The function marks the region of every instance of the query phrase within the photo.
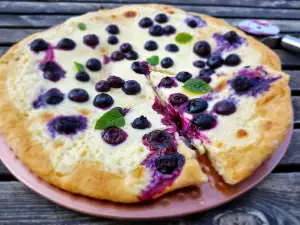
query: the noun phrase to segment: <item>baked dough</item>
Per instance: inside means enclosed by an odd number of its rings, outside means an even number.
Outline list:
[[[242,112],[220,120],[220,127],[203,132],[209,141],[190,137],[192,142],[201,153],[207,152],[215,167],[227,183],[234,184],[248,177],[277,147],[284,138],[291,123],[292,113],[287,75],[280,72],[280,62],[277,55],[259,42],[220,20],[204,15],[185,12],[167,5],[151,5],[131,5],[109,10],[101,10],[70,19],[64,23],[43,32],[31,35],[11,48],[0,60],[0,118],[0,128],[3,135],[15,153],[32,172],[52,184],[68,191],[96,198],[119,202],[130,203],[152,199],[174,190],[193,185],[198,185],[208,181],[196,159],[196,154],[182,141],[182,136],[168,115],[159,110],[154,110],[155,106],[166,107],[169,95],[176,92],[185,93],[181,86],[169,89],[158,89],[157,85],[163,76],[174,76],[180,71],[187,71],[196,76],[199,72],[199,68],[193,66],[192,62],[200,58],[192,52],[195,42],[202,40],[208,41],[213,51],[219,47],[214,35],[221,35],[229,31],[236,31],[243,42],[238,46],[220,53],[225,57],[230,53],[237,53],[243,61],[236,67],[222,67],[216,70],[211,85],[217,95],[225,97],[232,91],[228,85],[219,91],[220,85],[236,76],[245,66],[249,66],[254,70],[262,66],[270,76],[277,76],[281,78],[271,83],[270,88],[255,98],[248,96],[239,96]],[[129,110],[125,116],[125,126],[120,128],[127,134],[126,140],[116,146],[103,141],[103,132],[94,128],[97,120],[113,107],[119,107]],[[172,57],[175,63],[172,67],[166,68],[160,65],[150,67],[147,76],[136,73],[131,69],[132,60],[108,60],[110,55],[126,42],[130,43],[139,56],[136,61],[141,62],[154,55],[158,55],[161,59],[165,57]],[[115,100],[111,107],[99,109],[93,105],[93,100],[100,92],[95,89],[96,82],[106,80],[113,75],[117,76],[125,81],[134,80],[140,84],[141,90],[138,94],[128,95],[120,88],[112,88],[107,93]],[[160,173],[154,165],[155,160],[169,153],[169,148],[159,151],[154,151],[145,144],[144,140],[152,131],[162,131],[171,137],[172,153],[171,161],[175,159],[177,168],[166,174]],[[145,17],[153,18],[160,13],[167,15],[170,21],[159,25],[173,25],[176,29],[176,33],[185,32],[192,35],[193,40],[187,44],[176,44],[175,38],[176,34],[157,36],[150,35],[147,29],[139,27],[138,22]],[[237,144],[239,139],[230,135],[231,140],[223,140],[224,134],[233,130],[226,123],[235,123],[235,116],[241,116],[241,126],[247,122],[255,124],[253,131],[254,140],[250,134],[241,145]],[[57,119],[62,117],[74,117],[81,127],[73,135],[64,135],[53,132],[53,125]],[[74,61],[84,65],[91,58],[97,58],[102,64],[102,68],[97,71],[85,68],[90,76],[89,82],[82,82],[75,79]],[[55,82],[48,79],[41,69],[41,64],[51,60],[57,63],[62,76]],[[54,88],[65,94],[63,101],[55,106],[38,102],[47,91]],[[89,99],[83,102],[72,102],[67,96],[75,87],[88,91]],[[151,122],[151,127],[144,129],[136,129],[130,124],[142,114]],[[35,39],[42,39],[49,43],[48,50],[33,52],[31,46]],[[64,38],[72,39],[76,44],[75,50],[61,50],[56,45]],[[91,47],[83,43],[84,36],[95,33],[99,38],[99,43]],[[199,27],[188,27],[185,20],[193,15],[201,19]],[[146,51],[143,44],[152,39],[159,45],[156,51]],[[167,52],[165,46],[171,43],[179,45],[179,52]],[[119,26],[120,32],[107,31],[106,27],[111,24]],[[107,40],[110,36],[116,36],[120,41],[116,44],[109,44]],[[251,114],[245,115],[243,107],[251,104]],[[86,24],[86,29],[82,30],[78,28],[78,24]],[[189,92],[189,98],[200,97]],[[244,160],[251,158],[251,163]]]

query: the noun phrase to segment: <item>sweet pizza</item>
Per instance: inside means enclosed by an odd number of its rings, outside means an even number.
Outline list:
[[[207,182],[207,178],[196,158],[196,154],[207,155],[218,172],[228,184],[235,184],[247,178],[266,159],[273,153],[285,137],[292,120],[292,110],[288,82],[289,76],[280,71],[280,62],[277,55],[263,45],[222,21],[208,16],[190,13],[165,5],[131,5],[111,10],[102,10],[70,19],[63,24],[29,37],[14,46],[1,58],[0,67],[1,90],[0,95],[1,114],[0,130],[16,154],[31,171],[50,183],[68,191],[100,199],[129,203],[153,199],[173,190]]]

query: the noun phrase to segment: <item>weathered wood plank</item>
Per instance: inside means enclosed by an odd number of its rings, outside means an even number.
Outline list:
[[[188,5],[211,6],[232,6],[237,7],[235,6],[246,7],[258,7],[279,8],[283,9],[284,8],[300,8],[300,2],[295,0],[287,1],[289,0],[275,0],[271,1],[267,0],[209,0],[211,1],[203,0],[184,0],[184,4]],[[140,3],[149,3],[149,1],[147,0],[137,0],[139,1],[131,0],[78,0],[73,0],[73,2],[90,2],[113,3],[111,2],[120,3],[129,3],[133,4],[137,2]],[[170,1],[166,0],[152,0],[151,3],[170,4]],[[70,0],[43,0],[48,2],[50,1],[55,2],[67,2]],[[172,4],[183,4],[182,0],[172,0]],[[26,0],[12,0],[15,1],[28,1]]]
[[[300,70],[296,71],[297,70],[292,71],[290,70],[286,70],[285,72],[290,75],[290,86],[293,91],[300,91]]]
[[[283,49],[275,49],[274,51],[279,55],[283,66],[283,69],[294,69],[295,66],[298,70],[299,69],[300,63],[300,56],[295,53],[287,51]]]
[[[4,15],[0,15],[0,27],[11,28],[21,27],[24,28],[44,28],[59,24],[63,22],[67,19],[73,16],[71,15],[16,15],[6,14],[8,15],[2,14]],[[269,22],[279,26],[282,32],[289,33],[299,32],[300,22],[300,21],[290,20],[268,20]],[[224,18],[226,21],[236,27],[238,23],[244,19],[229,19]]]
[[[22,184],[18,182],[0,182],[0,220],[0,224],[14,224],[60,224],[81,225],[88,224],[133,225],[151,224],[159,225],[168,224],[194,225],[199,224],[203,225],[246,224],[251,224],[256,225],[263,224],[282,225],[280,224],[298,225],[300,220],[300,173],[290,173],[288,174],[280,173],[269,175],[263,182],[245,195],[222,207],[211,210],[204,214],[197,214],[181,218],[159,221],[120,221],[110,220],[102,218],[92,217],[74,212],[63,208],[54,204],[30,191]]]
[[[31,13],[36,14],[40,13],[47,14],[79,14],[84,13],[90,11],[94,11],[102,7],[107,8],[113,8],[122,5],[118,3],[72,3],[72,4],[64,2],[51,2],[47,3],[43,2],[20,2],[2,1],[0,7],[0,13],[17,13],[21,14]],[[263,8],[235,7],[209,6],[178,5],[178,7],[183,9],[189,11],[204,13],[214,16],[232,18],[249,18],[254,17],[258,18],[281,19],[300,19],[300,9],[285,9]]]

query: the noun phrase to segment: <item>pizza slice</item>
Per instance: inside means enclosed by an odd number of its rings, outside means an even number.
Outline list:
[[[185,83],[181,83],[181,76],[171,77],[158,72],[151,72],[150,79],[155,89],[168,109],[176,115],[179,121],[178,123],[182,134],[187,135],[191,142],[199,151],[208,155],[213,165],[218,172],[224,179],[226,183],[235,184],[245,179],[266,159],[275,151],[286,135],[290,127],[292,119],[292,110],[290,102],[290,91],[288,87],[288,82],[289,78],[286,74],[262,67],[245,68],[230,74],[217,74],[211,76],[212,81],[209,85],[199,78],[187,79]],[[208,92],[200,94],[201,91]]]

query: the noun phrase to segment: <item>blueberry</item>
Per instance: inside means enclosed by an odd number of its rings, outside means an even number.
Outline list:
[[[100,93],[102,94],[98,94],[95,98],[93,102],[93,105],[98,108],[107,108],[113,105],[114,101],[112,97],[109,95],[105,93]]]
[[[59,81],[60,79],[64,77],[66,72],[56,63],[52,61],[47,61],[41,64],[40,63],[40,68],[44,73],[43,75],[45,79],[55,82]]]
[[[77,132],[81,130],[86,129],[87,125],[87,120],[85,117],[81,116],[60,116],[55,118],[48,123],[48,126],[51,131],[54,131],[60,134],[68,135],[72,135],[77,133]]]
[[[85,35],[83,38],[83,40],[84,44],[85,44],[90,47],[93,48],[95,48],[99,43],[99,37],[98,39],[97,35],[93,34],[88,34],[90,35]]]
[[[124,117],[130,110],[130,109],[118,107],[115,107],[111,110],[118,110]]]
[[[112,45],[114,45],[118,43],[119,41],[117,37],[113,35],[112,35],[108,37],[107,42]]]
[[[189,112],[192,113],[201,113],[205,111],[208,107],[208,103],[204,99],[198,98],[196,99],[194,99],[190,101],[189,102],[187,107]]]
[[[92,58],[90,59],[86,62],[86,66],[89,70],[94,71],[100,71],[102,67],[102,66],[101,62],[97,59],[96,58]]]
[[[176,32],[176,28],[175,27],[171,25],[168,25],[163,28],[164,32],[164,34],[169,35],[171,35],[175,33]]]
[[[197,60],[199,61],[194,61],[193,64],[195,67],[200,68],[204,68],[205,66],[205,62],[201,60]]]
[[[134,120],[131,124],[133,128],[138,129],[145,129],[151,127],[151,123],[148,121],[147,117],[146,117],[142,115],[142,116],[139,117]]]
[[[111,24],[106,27],[106,31],[111,34],[114,34],[115,35],[120,33],[120,31],[117,25],[113,24]]]
[[[202,76],[210,76],[214,74],[215,72],[213,69],[209,68],[204,68],[206,69],[201,69],[199,75]]]
[[[63,38],[65,39],[60,40],[57,46],[59,49],[66,50],[72,50],[76,47],[76,43],[71,39],[67,38]]]
[[[233,43],[237,42],[239,39],[239,38],[238,34],[234,31],[230,31],[224,34],[224,39],[228,41],[228,42],[232,44]]]
[[[188,21],[187,24],[188,26],[192,28],[196,28],[198,25],[197,21],[196,21],[192,19]]]
[[[125,58],[124,54],[120,51],[114,51],[111,55],[111,59],[114,61],[120,61],[124,59]]]
[[[120,51],[124,53],[132,51],[132,45],[128,43],[123,43],[120,47]]]
[[[134,51],[129,51],[131,52],[128,52],[124,54],[126,59],[129,60],[135,60],[139,58],[138,53]]]
[[[168,44],[167,46],[166,44],[165,50],[171,52],[178,52],[179,50],[178,46],[175,44]]]
[[[145,49],[149,51],[153,51],[158,49],[158,46],[156,42],[151,40],[149,41],[147,41],[144,46]]]
[[[59,89],[53,88],[52,88],[43,95],[43,98],[46,103],[50,105],[56,105],[63,101],[64,97],[64,94],[59,91]]]
[[[224,100],[217,102],[214,107],[214,109],[217,114],[224,115],[229,115],[235,112],[236,110],[236,106],[232,101],[228,100]]]
[[[117,76],[109,76],[107,80],[107,81],[110,86],[110,87],[115,88],[120,88],[124,85],[125,81],[121,78]]]
[[[170,134],[165,131],[159,130],[155,130],[146,135],[146,138],[149,144],[153,150],[163,150],[168,148],[172,146],[172,139],[170,135]]]
[[[232,54],[228,55],[225,59],[224,64],[228,66],[236,66],[240,64],[241,62],[241,57],[240,59],[239,55],[235,54]]]
[[[76,89],[72,89],[68,94],[68,98],[72,101],[81,103],[85,102],[89,100],[89,95],[84,89],[78,88],[74,88]]]
[[[253,81],[252,79],[245,76],[237,76],[231,81],[231,85],[234,90],[238,93],[243,93],[247,91],[254,86]]]
[[[206,83],[210,83],[211,81],[211,77],[206,75],[200,75],[198,78],[206,82]]]
[[[212,55],[214,56],[210,56],[207,61],[207,65],[212,69],[216,69],[222,66],[224,62],[223,58],[219,55]]]
[[[208,42],[204,41],[199,41],[195,43],[193,50],[195,54],[201,57],[205,57],[209,56],[211,52],[211,48]]]
[[[148,17],[146,17],[142,18],[139,22],[139,26],[143,28],[147,28],[152,26],[153,25],[153,21]]]
[[[148,74],[149,71],[148,68],[147,64],[140,62],[133,62],[131,66],[132,70],[135,72],[139,74],[144,74],[144,75]]]
[[[173,78],[167,76],[163,78],[162,78],[159,84],[158,83],[158,87],[161,87],[170,88],[174,85],[175,81],[174,82]]]
[[[137,81],[133,80],[129,80],[125,82],[122,88],[123,92],[128,95],[134,95],[138,94],[141,90],[141,86],[140,85]]]
[[[179,93],[174,93],[176,94],[171,94],[169,98],[169,102],[172,103],[170,104],[177,107],[182,105],[183,104],[187,101],[188,101],[188,97],[186,95]]]
[[[49,48],[49,44],[44,40],[39,38],[40,39],[36,39],[31,42],[30,47],[31,51],[36,52],[34,53],[39,53],[39,52],[47,50]]]
[[[112,126],[114,127],[109,127],[105,129],[102,133],[102,137],[105,142],[112,145],[116,145],[120,144],[126,140],[127,136],[126,132],[121,129],[121,128],[116,127]]]
[[[168,22],[168,18],[166,14],[160,13],[161,14],[157,14],[154,19],[156,22],[160,23],[164,23]]]
[[[150,26],[149,33],[150,35],[155,36],[162,36],[164,33],[164,29],[159,25],[155,25],[151,27]]]
[[[181,82],[183,82],[183,83],[192,78],[192,76],[189,72],[183,71],[179,72],[176,76],[176,79]]]
[[[54,88],[52,88],[47,91],[47,92],[40,96],[37,100],[33,102],[33,107],[36,108],[36,109],[42,107],[40,106],[44,106],[45,103],[49,105],[56,105],[60,103],[64,100],[64,94],[59,91],[61,90]]]
[[[216,120],[212,115],[208,114],[198,114],[193,118],[192,123],[194,125],[200,130],[207,130],[213,128],[216,124]]]
[[[162,174],[171,174],[178,168],[182,166],[184,162],[184,158],[180,155],[176,153],[167,153],[159,155],[159,157],[155,159],[155,167],[158,172]]]
[[[169,57],[166,57],[162,59],[161,62],[161,66],[164,68],[169,68],[173,66],[174,64],[173,60]]]
[[[96,91],[101,92],[107,92],[109,91],[111,87],[109,83],[106,81],[100,81],[96,83],[95,87]]]
[[[81,72],[76,73],[75,77],[78,81],[87,82],[90,80],[90,75],[86,72],[83,71]]]

